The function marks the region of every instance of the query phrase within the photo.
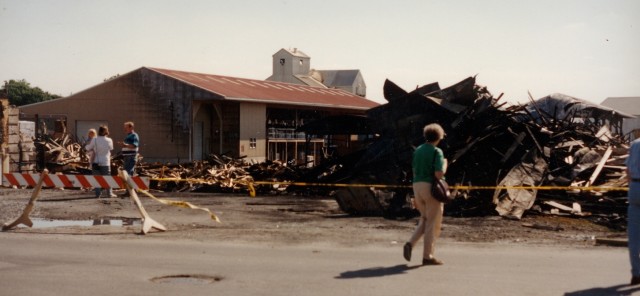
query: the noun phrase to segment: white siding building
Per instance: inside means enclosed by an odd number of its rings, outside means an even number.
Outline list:
[[[600,104],[617,110],[623,111],[628,114],[635,116],[635,118],[625,118],[623,121],[623,126],[622,128],[625,135],[630,133],[636,129],[640,129],[640,97],[610,97],[606,99]]]

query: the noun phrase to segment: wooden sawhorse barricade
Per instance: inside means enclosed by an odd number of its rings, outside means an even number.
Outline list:
[[[118,188],[123,188],[127,190],[131,199],[133,200],[142,218],[142,234],[145,234],[153,228],[162,231],[166,231],[165,227],[151,218],[142,205],[135,189],[147,190],[149,185],[148,178],[134,177],[130,177],[126,171],[120,169],[118,176],[59,175],[50,175],[46,169],[40,174],[22,174],[10,173],[4,174],[5,179],[12,185],[21,186],[33,186],[34,190],[28,203],[20,216],[14,222],[2,225],[2,231],[10,230],[21,224],[32,227],[33,223],[29,217],[35,205],[35,203],[43,186],[48,187],[54,187],[67,188],[71,187]]]

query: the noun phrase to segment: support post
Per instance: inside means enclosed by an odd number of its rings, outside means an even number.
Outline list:
[[[132,183],[133,182],[127,172],[119,168],[119,175],[122,179],[125,186],[131,198],[134,202],[142,218],[142,234],[145,234],[154,228],[160,231],[166,231],[166,227],[151,218],[142,205]]]
[[[29,217],[29,215],[32,211],[35,205],[35,201],[36,201],[42,188],[43,183],[48,174],[48,170],[45,169],[40,175],[40,177],[33,191],[30,199],[28,203],[23,211],[22,215],[13,222],[9,224],[4,224],[2,227],[2,231],[10,230],[21,224],[23,224],[29,227],[33,227],[33,223]]]

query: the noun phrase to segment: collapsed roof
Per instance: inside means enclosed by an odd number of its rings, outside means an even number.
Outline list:
[[[440,123],[447,135],[440,145],[450,163],[446,176],[450,183],[480,186],[536,186],[540,185],[577,186],[619,186],[625,181],[621,170],[625,140],[616,131],[620,121],[629,114],[561,94],[553,94],[527,104],[512,106],[499,102],[501,96],[496,98],[484,87],[475,84],[475,77],[469,77],[456,84],[441,90],[437,82],[424,85],[408,93],[390,81],[385,82],[384,93],[388,103],[367,110],[366,115],[375,125],[380,135],[362,151],[346,156],[348,164],[339,165],[340,159],[330,161],[332,172],[314,176],[324,182],[332,182],[332,175],[340,176],[340,182],[356,181],[360,183],[409,185],[411,181],[411,160],[414,148],[423,143],[422,128],[428,123]],[[459,191],[466,198],[457,200],[448,209],[459,215],[498,213],[504,216],[519,218],[534,205],[538,197],[557,198],[560,194],[565,197],[567,192],[543,192],[525,189]],[[386,194],[367,188],[350,188],[338,190],[336,197],[342,209],[349,213],[363,215],[397,215],[406,209],[406,195],[411,193],[410,189],[403,187]],[[608,199],[608,208],[621,209],[617,199]],[[620,197],[620,191],[606,193],[615,198]],[[307,133],[323,132],[309,127]],[[609,166],[602,166],[605,160]]]

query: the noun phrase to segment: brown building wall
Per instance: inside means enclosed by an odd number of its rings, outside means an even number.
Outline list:
[[[134,76],[109,81],[84,91],[65,98],[20,107],[21,113],[29,118],[37,114],[42,117],[51,114],[59,114],[67,117],[67,132],[81,140],[87,132],[76,130],[76,121],[99,121],[106,122],[110,130],[110,136],[114,141],[114,153],[120,152],[120,148],[115,142],[122,141],[126,135],[123,129],[123,123],[132,120],[135,124],[135,129],[140,137],[140,153],[146,161],[174,161],[178,159],[186,160],[189,156],[189,138],[188,129],[178,126],[178,120],[174,121],[174,127],[171,126],[172,110],[164,104],[158,101],[158,97],[137,87],[141,81]],[[172,111],[175,115],[177,107]]]

